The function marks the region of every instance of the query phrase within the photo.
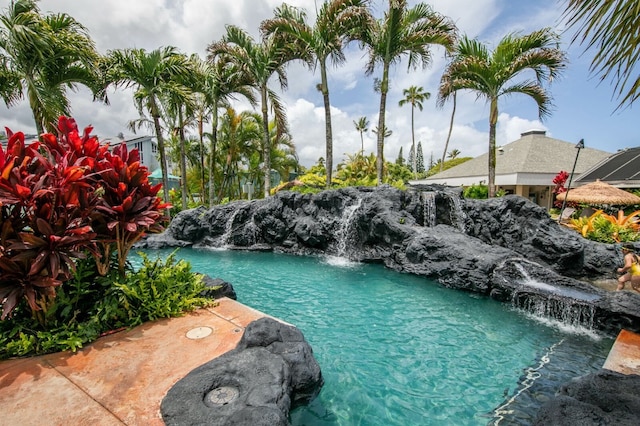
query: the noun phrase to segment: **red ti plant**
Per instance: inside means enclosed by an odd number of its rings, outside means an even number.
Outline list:
[[[555,184],[555,189],[554,187],[553,193],[557,195],[558,194],[566,192],[567,190],[564,185],[567,181],[569,177],[569,173],[565,171],[560,171],[554,178],[552,182]],[[562,208],[562,202],[558,200],[554,200],[554,206],[558,208]],[[575,207],[575,203],[568,202],[568,206]]]
[[[88,218],[81,205],[82,192],[90,188],[85,177],[88,168],[69,150],[63,154],[57,153],[46,143],[34,142],[27,146],[22,132],[14,134],[7,128],[8,142],[6,152],[0,148],[0,218],[2,222],[0,237],[0,302],[2,306],[2,320],[9,316],[21,299],[26,299],[29,308],[39,320],[44,321],[44,316],[38,317],[37,312],[45,311],[55,296],[55,288],[69,278],[75,267],[73,259],[84,257],[84,248],[90,246],[95,235],[88,225]]]
[[[7,128],[8,142],[6,152],[0,147],[0,262],[0,301],[3,319],[9,316],[23,297],[36,318],[44,324],[45,314],[55,296],[55,288],[71,277],[75,268],[74,259],[86,257],[87,250],[93,254],[105,276],[112,261],[112,253],[116,254],[120,273],[124,275],[127,254],[134,243],[148,231],[160,231],[163,205],[156,195],[161,185],[150,187],[148,180],[148,170],[140,164],[137,150],[128,152],[124,143],[112,153],[94,137],[90,136],[92,128],[88,126],[80,136],[74,119],[61,116],[58,123],[58,135],[44,134],[41,141],[25,145],[23,133],[13,133]]]
[[[101,249],[103,256],[99,266],[100,273],[105,273],[109,266],[108,262],[112,252],[116,253],[120,274],[124,275],[128,253],[133,245],[143,237],[146,232],[159,232],[163,229],[160,222],[163,218],[162,210],[170,206],[161,202],[157,195],[162,185],[151,186],[148,179],[148,169],[140,164],[139,154],[137,150],[128,151],[125,143],[106,153],[103,160],[96,164],[96,171],[101,193],[101,197],[93,217],[93,225],[98,233],[98,243]]]

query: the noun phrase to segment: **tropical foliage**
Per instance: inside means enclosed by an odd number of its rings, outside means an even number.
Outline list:
[[[409,69],[422,65],[423,68],[431,63],[431,45],[439,45],[449,49],[453,48],[457,35],[457,29],[452,21],[448,17],[438,14],[428,5],[424,3],[419,3],[409,9],[407,0],[389,0],[389,7],[381,20],[371,19],[369,25],[363,28],[357,36],[363,45],[367,47],[369,59],[366,68],[366,72],[369,76],[375,71],[376,65],[382,65],[382,77],[377,80],[376,88],[380,93],[379,119],[377,129],[385,129],[386,101],[389,88],[389,73],[391,65],[398,62],[403,56],[407,56]],[[383,182],[384,148],[385,132],[377,132],[377,180],[379,184]]]
[[[449,97],[459,90],[470,90],[489,103],[489,138],[488,175],[489,197],[495,197],[496,137],[496,127],[499,113],[498,100],[502,97],[520,93],[530,97],[537,103],[540,119],[544,118],[550,113],[551,97],[542,84],[557,78],[567,63],[564,52],[559,49],[559,36],[547,28],[526,35],[510,34],[502,38],[492,53],[482,42],[464,36],[456,46],[453,58],[447,67],[441,79],[437,104],[443,105]],[[536,79],[517,80],[531,70]]]
[[[411,105],[411,125],[412,143],[411,148],[412,154],[410,163],[411,163],[414,175],[417,179],[417,151],[415,143],[415,138],[414,111],[416,107],[421,111],[423,110],[423,102],[429,99],[431,94],[428,92],[424,92],[423,87],[411,86],[407,89],[403,89],[404,98],[399,101],[399,106],[407,105]]]
[[[610,243],[631,242],[640,240],[640,210],[625,215],[624,211],[620,210],[617,215],[606,214],[603,210],[598,210],[589,216],[583,216],[570,220],[566,226],[579,232],[584,238],[605,243]]]
[[[128,49],[111,51],[108,57],[106,77],[109,82],[115,86],[129,87],[134,89],[134,100],[141,116],[145,116],[145,111],[150,114],[158,145],[163,182],[164,199],[169,200],[168,172],[164,139],[160,122],[161,116],[161,109],[160,98],[187,98],[191,91],[185,82],[193,76],[191,67],[187,57],[172,47],[165,47],[148,52],[143,49]]]
[[[71,112],[66,90],[75,88],[79,85],[87,86],[97,97],[102,91],[101,79],[97,71],[99,67],[99,56],[85,27],[67,14],[61,13],[57,14],[41,15],[37,0],[12,0],[4,14],[0,16],[0,94],[7,105],[11,107],[26,96],[33,114],[38,135],[48,131],[55,131],[56,118],[61,115],[67,115]]]
[[[131,247],[146,232],[161,231],[159,210],[164,207],[156,195],[160,188],[149,186],[147,169],[140,165],[137,151],[128,153],[124,143],[111,152],[94,137],[90,136],[91,128],[87,127],[81,136],[73,119],[59,117],[58,135],[46,134],[42,136],[43,142],[25,143],[24,134],[8,132],[9,138],[6,151],[0,149],[0,209],[2,224],[0,251],[0,299],[3,308],[2,319],[10,315],[22,298],[26,301],[31,312],[46,311],[55,297],[55,289],[71,277],[75,267],[74,259],[83,259],[89,252],[95,256],[99,273],[106,275],[115,256],[119,272],[123,275],[127,256]]]
[[[637,100],[640,95],[640,78],[637,74],[637,63],[640,56],[640,41],[637,30],[640,26],[640,15],[637,1],[633,0],[607,1],[568,0],[565,12],[569,28],[574,27],[577,31],[572,41],[586,45],[585,50],[596,49],[591,65],[591,71],[600,76],[600,80],[612,79],[614,86],[614,93],[621,99],[619,107],[626,104],[630,105]]]
[[[368,0],[333,0],[323,3],[318,12],[314,25],[310,26],[307,22],[306,12],[302,9],[290,6],[285,3],[274,11],[275,17],[264,21],[261,25],[262,32],[268,36],[273,35],[277,38],[279,43],[293,45],[298,51],[299,57],[305,59],[310,66],[309,55],[320,70],[321,80],[318,90],[322,93],[325,113],[325,126],[327,179],[326,184],[327,188],[331,185],[333,158],[332,126],[327,71],[327,64],[329,60],[336,66],[345,63],[343,48],[350,38],[358,29],[365,25],[370,16],[367,8]]]
[[[189,279],[189,270],[169,263],[143,269],[135,274],[129,274],[128,255],[132,245],[146,233],[161,230],[162,209],[166,207],[157,196],[160,186],[149,186],[147,169],[140,165],[137,150],[129,152],[124,143],[110,151],[109,146],[100,143],[87,126],[81,135],[73,118],[59,117],[57,135],[43,133],[41,142],[25,143],[24,133],[7,130],[8,141],[6,150],[0,148],[0,211],[2,223],[0,234],[0,303],[2,307],[0,326],[0,357],[64,349],[76,349],[105,331],[115,327],[135,325],[139,322],[165,315],[174,315],[203,301],[190,292],[201,289],[196,279],[191,287],[182,285]]]

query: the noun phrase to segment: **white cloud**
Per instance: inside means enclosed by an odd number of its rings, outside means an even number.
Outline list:
[[[259,22],[269,17],[282,0],[253,1],[249,0],[117,0],[86,1],[68,0],[43,0],[38,3],[43,11],[67,12],[85,25],[102,53],[112,49],[132,47],[152,49],[171,44],[186,54],[197,53],[204,57],[207,45],[221,37],[227,24],[238,25],[257,38]],[[571,64],[564,78],[552,86],[558,108],[545,124],[558,138],[571,140],[589,135],[590,146],[611,151],[636,144],[634,111],[629,110],[610,116],[615,104],[610,98],[610,90],[585,77],[588,61],[580,59]],[[442,154],[450,120],[451,102],[439,109],[435,105],[440,76],[446,63],[442,50],[433,49],[433,62],[429,68],[408,72],[404,61],[392,66],[391,85],[387,103],[387,125],[394,133],[385,143],[385,156],[394,160],[401,145],[406,157],[411,143],[410,108],[397,106],[404,89],[414,84],[432,93],[431,99],[425,102],[423,111],[416,111],[416,139],[422,142],[425,159],[433,152],[437,160]],[[376,69],[372,76],[365,76],[366,53],[353,44],[346,51],[347,62],[329,69],[329,84],[333,115],[334,165],[342,160],[345,153],[353,153],[360,149],[360,137],[352,122],[362,116],[368,117],[373,129],[377,124],[379,94],[373,91],[373,79],[380,76],[380,69]],[[526,31],[558,24],[561,11],[554,0],[542,0],[538,2],[510,2],[499,0],[435,0],[430,2],[437,11],[451,16],[463,33],[487,43],[494,43],[510,31]],[[280,95],[287,108],[291,130],[302,164],[309,166],[325,155],[325,136],[323,101],[315,86],[321,78],[300,64],[291,64],[288,68],[289,90],[281,93],[274,78],[272,86]],[[85,89],[70,95],[74,115],[81,127],[92,123],[98,136],[111,137],[121,132],[128,134],[127,123],[138,116],[129,92],[118,89],[110,93],[111,107],[94,103],[89,92]],[[460,93],[449,150],[458,148],[464,156],[475,156],[485,152],[488,138],[488,109],[486,103],[471,93]],[[543,127],[536,119],[537,110],[531,100],[515,96],[513,101],[501,102],[498,129],[498,144],[505,144],[518,138],[520,133],[533,127]],[[36,132],[28,105],[24,101],[8,110],[0,105],[1,126],[8,125],[15,131]],[[314,19],[316,0],[288,0],[290,4],[306,8],[310,18]],[[375,134],[369,132],[363,136],[365,153],[376,152]],[[386,10],[387,1],[375,0],[371,3],[378,17]],[[248,108],[246,100],[233,103],[239,109]],[[10,0],[0,0],[0,9],[5,10]]]

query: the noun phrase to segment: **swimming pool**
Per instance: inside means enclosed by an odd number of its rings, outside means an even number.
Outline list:
[[[561,384],[574,377],[592,372],[601,367],[613,341],[590,332],[539,320],[488,298],[444,288],[423,278],[394,272],[378,265],[348,263],[340,259],[197,249],[181,249],[176,256],[191,262],[194,271],[221,278],[233,284],[240,302],[295,325],[305,334],[322,369],[325,384],[319,396],[309,405],[292,410],[292,425],[424,425],[529,424],[541,404],[550,398]],[[150,257],[166,257],[172,250],[149,250]]]

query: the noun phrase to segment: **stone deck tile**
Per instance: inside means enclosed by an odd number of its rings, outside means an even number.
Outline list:
[[[607,358],[604,363],[603,368],[625,374],[635,374],[640,375],[640,334],[635,333],[623,329],[619,334],[611,349]]]
[[[25,426],[46,424],[103,425],[162,425],[159,407],[166,392],[179,380],[195,368],[232,349],[237,345],[246,324],[265,315],[230,299],[222,299],[218,307],[200,310],[182,317],[149,322],[128,331],[124,331],[101,338],[75,353],[64,352],[37,357],[0,362],[0,423]],[[197,340],[187,338],[186,333],[199,327],[208,327],[214,330],[209,336]]]

